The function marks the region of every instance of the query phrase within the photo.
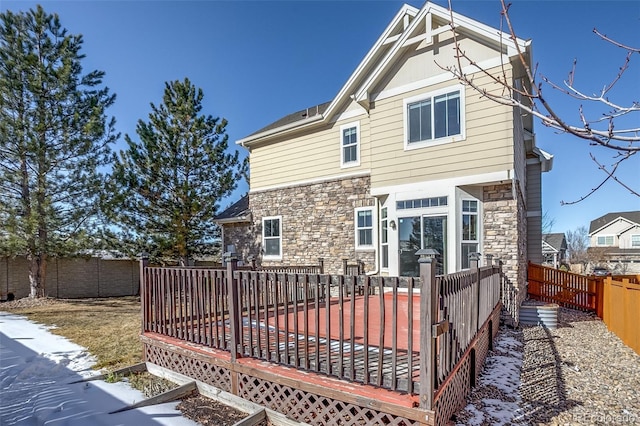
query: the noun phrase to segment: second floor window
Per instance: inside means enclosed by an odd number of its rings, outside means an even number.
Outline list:
[[[636,235],[632,235],[631,238],[631,246],[635,248],[640,248],[640,234]]]
[[[614,243],[614,237],[613,235],[610,235],[606,236],[598,236],[597,239],[597,246],[612,246]]]
[[[462,106],[461,91],[460,89],[425,97],[414,102],[406,102],[407,147],[420,142],[438,140],[436,139],[462,135]]]
[[[341,134],[341,165],[344,167],[359,165],[359,127],[358,123],[351,123],[346,125],[341,126],[340,130]]]

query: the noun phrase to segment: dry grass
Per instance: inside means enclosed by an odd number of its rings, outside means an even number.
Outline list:
[[[106,368],[110,370],[131,365],[142,361],[142,345],[139,338],[141,327],[141,305],[138,297],[119,297],[121,298],[62,300],[54,300],[49,303],[36,304],[32,306],[8,303],[0,305],[0,309],[23,315],[36,322],[54,327],[51,332],[65,337],[77,344],[87,348],[89,352],[97,358],[96,369]]]

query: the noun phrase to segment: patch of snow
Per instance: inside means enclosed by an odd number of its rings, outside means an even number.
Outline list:
[[[0,312],[0,382],[2,393],[0,400],[0,424],[25,426],[38,425],[65,426],[104,425],[161,425],[196,426],[195,422],[185,418],[176,408],[177,402],[163,404],[112,414],[108,413],[144,399],[144,395],[124,382],[108,383],[98,380],[89,382],[70,384],[70,382],[97,374],[92,368],[96,360],[82,347],[71,342],[63,337],[51,334],[46,327],[32,322],[21,316]]]

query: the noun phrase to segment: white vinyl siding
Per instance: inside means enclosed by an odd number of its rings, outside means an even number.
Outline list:
[[[451,82],[446,82],[429,89],[415,90],[405,95],[400,95],[378,101],[371,111],[369,134],[373,135],[370,148],[371,180],[372,189],[423,181],[437,180],[513,170],[514,164],[513,131],[513,109],[474,95],[473,89],[465,89],[462,120],[465,139],[455,143],[437,143],[431,140],[424,148],[405,150],[403,140],[405,130],[406,114],[403,105],[405,98],[424,99],[425,94],[440,91],[447,93],[451,88]],[[476,74],[473,79],[480,87],[489,89],[492,81],[487,77]],[[452,138],[442,138],[445,142]],[[501,72],[498,68],[493,72]]]

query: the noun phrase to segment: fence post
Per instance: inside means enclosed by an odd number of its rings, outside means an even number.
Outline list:
[[[146,268],[149,264],[149,254],[146,252],[141,252],[139,255],[140,258],[139,263],[139,291],[141,299],[142,311],[142,332],[147,331],[149,319],[149,304],[148,295],[146,289]]]
[[[250,263],[250,267],[252,271],[255,271],[257,266],[256,261],[256,257],[252,255],[248,255],[247,259]]]
[[[241,340],[241,325],[239,319],[239,289],[235,279],[234,274],[237,269],[238,260],[234,253],[229,252],[224,254],[227,258],[226,280],[228,300],[230,325],[230,349],[231,361],[235,362],[238,357],[238,347]]]
[[[480,298],[481,294],[480,283],[481,282],[480,278],[479,265],[480,253],[474,252],[468,254],[470,269],[474,272],[475,276],[476,286],[477,286],[476,299],[474,304],[476,323],[475,331],[477,331],[481,325],[480,320]]]
[[[318,262],[320,271],[319,270],[320,274],[324,274],[324,260],[322,257],[318,258]]]
[[[486,254],[485,257],[487,265],[488,266],[493,266],[493,255],[491,254]]]
[[[347,272],[348,264],[348,260],[347,258],[343,258],[342,260],[343,268],[343,275],[348,275],[348,270]]]
[[[358,274],[360,275],[364,275],[365,273],[364,267],[365,265],[364,261],[360,260],[358,260]]]
[[[420,408],[431,410],[433,406],[435,383],[437,375],[436,352],[436,336],[433,331],[433,325],[437,324],[438,320],[438,301],[439,295],[436,286],[436,265],[435,256],[439,253],[433,249],[421,249],[415,253],[420,256],[419,261],[421,286],[420,291]]]

